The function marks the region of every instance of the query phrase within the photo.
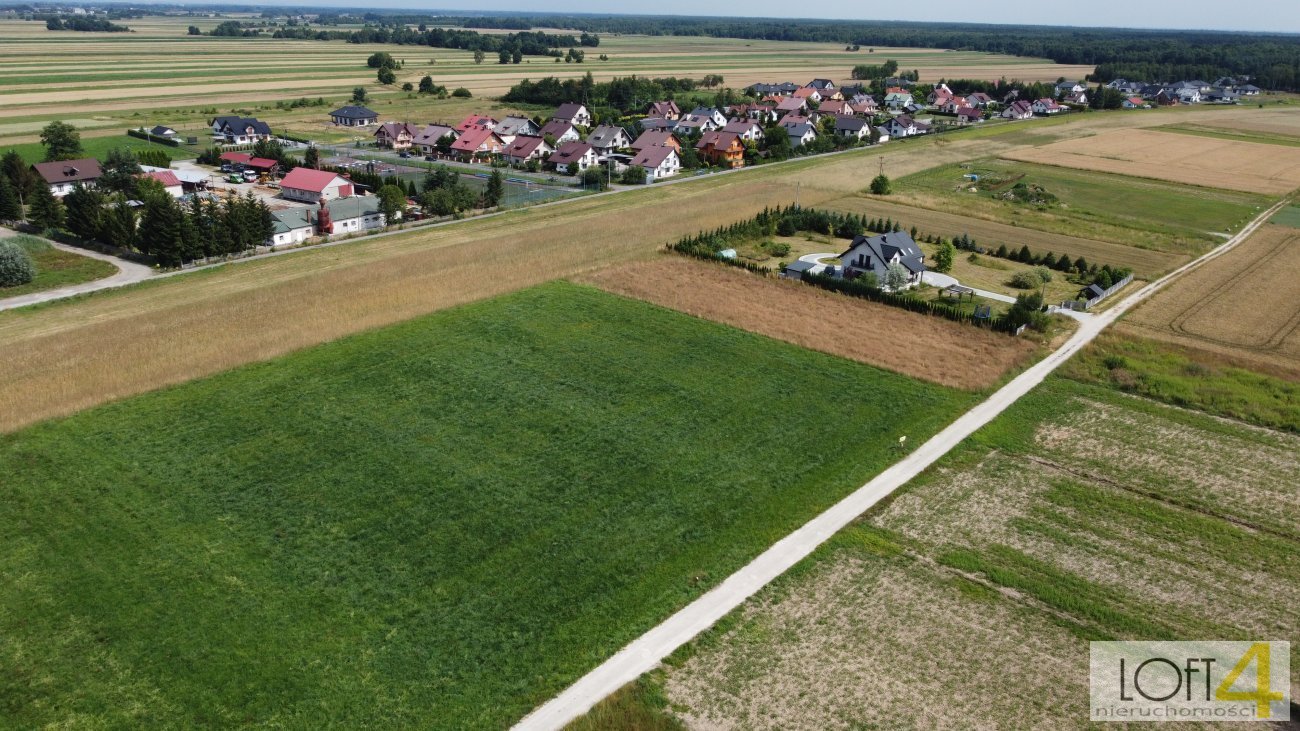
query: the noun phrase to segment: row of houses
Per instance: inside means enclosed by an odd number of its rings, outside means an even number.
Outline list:
[[[35,163],[30,167],[43,181],[53,195],[59,199],[67,195],[78,185],[88,188],[95,187],[103,174],[100,162],[92,157],[65,161]],[[179,171],[142,165],[138,177],[151,179],[161,184],[165,191],[179,199],[186,194],[207,189],[207,176],[190,171]]]
[[[1127,96],[1126,102],[1131,102],[1133,106],[1170,106],[1178,104],[1237,104],[1245,97],[1257,96],[1262,93],[1261,89],[1249,83],[1249,79],[1240,79],[1232,77],[1222,77],[1212,84],[1201,80],[1186,80],[1170,83],[1150,83],[1116,79],[1106,84],[1107,88],[1119,91]]]

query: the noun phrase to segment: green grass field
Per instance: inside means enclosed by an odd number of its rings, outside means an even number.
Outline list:
[[[219,727],[223,726],[502,728],[891,462],[898,434],[924,439],[970,404],[973,397],[576,285],[556,283],[411,321],[0,437],[0,664],[0,726]]]
[[[1295,228],[1300,228],[1300,206],[1292,205],[1282,209],[1270,219],[1270,223]]]
[[[1171,183],[997,159],[987,159],[965,164],[938,167],[896,180],[896,197],[902,202],[1050,232],[1076,235],[1148,249],[1196,255],[1223,241],[1226,234],[1233,233],[1271,202],[1267,196],[1186,186]],[[1000,197],[1018,183],[1040,186],[1059,200],[1059,204],[1045,206],[1005,200]],[[962,179],[965,174],[981,175],[978,184]]]
[[[42,239],[20,234],[0,241],[8,241],[16,244],[30,255],[36,268],[36,277],[28,284],[11,287],[0,287],[0,299],[96,280],[115,274],[119,270],[111,263],[57,249]]]
[[[597,719],[629,719],[639,728],[731,726],[757,730],[799,727],[893,728],[890,719],[925,717],[927,726],[963,727],[974,716],[993,728],[1087,728],[1088,640],[1221,638],[1242,640],[1290,636],[1300,624],[1300,564],[1294,562],[1300,506],[1293,489],[1300,444],[1297,437],[1136,399],[1106,388],[1054,376],[899,492],[667,661],[666,669],[651,673],[602,705],[576,728],[602,728]]]
[[[160,150],[173,159],[192,159],[196,155],[183,148],[179,148],[151,142],[122,134],[99,137],[82,137],[83,156],[103,160],[111,149],[123,148],[133,151],[145,149]],[[35,163],[44,160],[45,151],[42,145],[38,142],[12,145],[0,148],[0,155],[12,148],[17,151],[27,163]]]

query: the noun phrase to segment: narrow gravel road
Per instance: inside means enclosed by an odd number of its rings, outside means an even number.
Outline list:
[[[8,298],[0,300],[0,311],[56,300],[80,294],[133,284],[155,276],[157,272],[150,267],[108,255],[47,240],[56,249],[111,263],[118,268],[118,272],[111,276],[88,282]],[[17,234],[10,229],[0,227],[0,240]]]
[[[663,659],[736,608],[757,591],[795,565],[850,522],[941,458],[968,436],[1002,413],[1127,311],[1148,298],[1175,279],[1230,251],[1247,238],[1281,207],[1290,203],[1288,198],[1264,212],[1227,243],[1129,295],[1107,311],[1080,322],[1079,328],[1059,349],[1009,382],[917,449],[842,500],[775,544],[714,588],[615,654],[554,698],[533,711],[515,726],[516,731],[548,731],[561,728],[610,694],[658,665]]]

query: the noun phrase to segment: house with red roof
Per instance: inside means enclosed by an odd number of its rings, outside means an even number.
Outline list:
[[[311,203],[316,203],[322,200],[328,201],[352,196],[356,193],[351,181],[335,173],[303,167],[296,167],[281,180],[281,196],[288,200]]]
[[[463,131],[451,146],[451,154],[464,161],[469,162],[484,159],[503,152],[505,145],[498,135],[490,128],[481,126],[472,126]]]
[[[176,174],[170,170],[157,170],[138,174],[137,177],[151,179],[160,183],[169,194],[176,198],[182,197],[184,193],[182,182]]]
[[[495,128],[498,122],[493,118],[489,116],[476,114],[472,114],[464,119],[455,129],[459,132],[464,132],[472,128],[478,127],[482,127],[490,130]]]
[[[540,160],[554,152],[554,148],[545,142],[544,138],[537,136],[518,135],[505,147],[503,155],[507,162],[518,165],[525,164],[529,161],[535,159]]]

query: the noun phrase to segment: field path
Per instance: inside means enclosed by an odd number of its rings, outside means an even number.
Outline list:
[[[544,731],[562,728],[610,694],[657,666],[663,659],[741,605],[747,599],[807,556],[838,531],[941,458],[966,438],[1005,411],[1128,310],[1141,303],[1174,280],[1235,248],[1290,201],[1284,199],[1257,217],[1227,243],[1138,290],[1098,316],[1080,322],[1079,328],[1061,347],[1005,385],[922,445],[835,505],[770,547],[746,566],[602,663],[553,699],[534,710],[514,727],[516,731]]]
[[[57,249],[82,256],[111,263],[118,268],[118,272],[108,277],[78,284],[2,299],[0,299],[0,311],[66,298],[81,294],[133,284],[154,276],[158,272],[147,266],[108,255],[47,240],[49,244]],[[16,234],[11,230],[0,226],[0,240]]]

